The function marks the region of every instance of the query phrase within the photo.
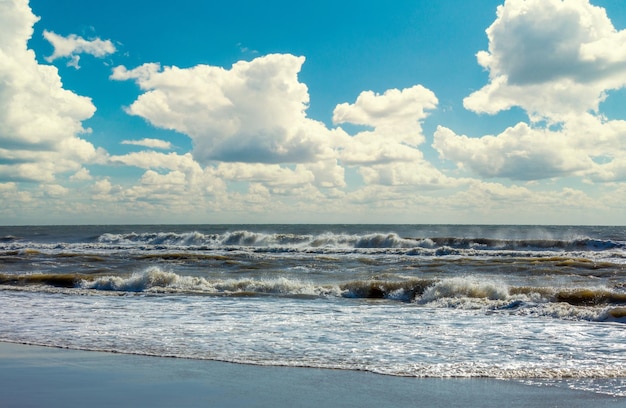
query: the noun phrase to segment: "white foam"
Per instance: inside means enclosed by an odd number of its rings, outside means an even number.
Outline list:
[[[522,379],[527,378],[609,378],[626,375],[626,345],[623,340],[623,331],[611,323],[569,322],[532,316],[478,313],[474,311],[441,309],[407,303],[371,302],[366,303],[333,299],[314,301],[286,298],[271,301],[264,298],[233,298],[176,295],[168,296],[62,296],[49,294],[0,291],[0,340],[151,355],[221,360],[254,364],[303,366],[366,370],[393,375],[424,377],[482,377]]]
[[[480,280],[475,277],[455,277],[442,280],[427,288],[419,299],[419,303],[429,303],[444,298],[470,298],[494,300],[505,300],[509,298],[509,289],[506,284],[487,280]]]
[[[90,289],[120,291],[139,292],[145,291],[154,288],[181,288],[200,287],[204,283],[202,278],[183,278],[176,274],[171,272],[164,271],[157,267],[150,267],[144,271],[135,273],[128,277],[112,276],[100,277],[92,281],[82,280],[80,286],[83,288]]]
[[[162,291],[176,292],[180,291],[191,292],[203,292],[208,294],[217,293],[248,293],[291,295],[331,296],[340,296],[342,292],[337,286],[329,285],[325,286],[315,285],[309,282],[281,277],[274,278],[254,279],[246,278],[211,281],[201,277],[181,276],[172,272],[165,271],[158,267],[150,267],[143,271],[134,273],[128,277],[111,276],[101,277],[94,280],[83,280],[80,284],[80,288],[108,291],[125,291],[129,292]]]

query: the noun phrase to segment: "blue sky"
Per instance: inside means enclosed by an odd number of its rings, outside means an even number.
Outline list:
[[[451,1],[323,1],[300,4],[286,1],[172,2],[0,0],[0,213],[0,224],[85,223],[273,223],[278,222],[357,223],[626,224],[626,51],[626,10],[619,2],[570,0]]]

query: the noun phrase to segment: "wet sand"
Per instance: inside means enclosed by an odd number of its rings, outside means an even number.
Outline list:
[[[392,377],[363,372],[301,368],[251,366],[219,362],[150,357],[60,349],[4,343],[0,343],[0,406],[5,407],[291,407],[506,407],[626,407],[626,399],[555,387],[540,387],[525,385],[518,382],[487,379],[427,379]]]

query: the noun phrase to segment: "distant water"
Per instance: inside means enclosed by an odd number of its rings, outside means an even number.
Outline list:
[[[0,341],[161,356],[219,360],[252,364],[318,367],[369,371],[388,375],[426,377],[490,377],[588,390],[626,397],[626,227],[387,225],[169,225],[165,226],[70,226],[0,227]]]

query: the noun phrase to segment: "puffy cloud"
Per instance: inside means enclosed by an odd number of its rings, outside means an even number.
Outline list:
[[[73,175],[69,177],[70,181],[81,181],[90,180],[93,178],[92,177],[89,171],[85,168],[81,168]]]
[[[426,212],[430,212],[430,208],[436,208],[436,201],[430,195],[425,195],[411,187],[397,187],[376,184],[372,184],[353,191],[348,192],[345,197],[345,206],[347,209],[347,213],[355,214],[365,222],[371,222],[371,217],[373,213],[380,215],[402,214],[402,218],[406,219],[406,215],[419,213],[421,215]]]
[[[421,152],[416,147],[425,141],[420,124],[439,102],[433,92],[420,85],[401,90],[391,89],[379,95],[369,91],[360,94],[354,104],[344,103],[335,108],[333,119],[336,124],[349,123],[373,127],[372,131],[361,132],[353,137],[340,128],[329,130],[321,123],[307,118],[305,113],[309,99],[307,87],[298,81],[297,75],[305,58],[276,54],[258,58],[250,62],[240,61],[229,70],[205,65],[184,69],[173,67],[162,68],[157,64],[145,64],[132,70],[120,66],[114,69],[112,78],[118,80],[134,79],[145,92],[126,110],[131,114],[142,116],[156,126],[175,130],[190,136],[194,142],[193,159],[200,163],[224,162],[215,167],[216,174],[227,180],[260,183],[277,191],[278,186],[312,185],[323,188],[345,187],[345,171],[342,165],[359,167],[365,181],[393,185],[416,184],[441,187],[450,181],[425,161]]]
[[[274,54],[257,58],[250,62],[238,61],[229,70],[204,64],[189,68],[168,67],[162,68],[157,64],[145,64],[130,71],[121,66],[115,68],[111,78],[118,80],[134,79],[145,92],[126,109],[129,114],[141,116],[157,127],[175,130],[191,137],[193,141],[193,156],[199,162],[205,164],[214,160],[218,161],[260,163],[306,163],[333,156],[330,144],[330,131],[321,123],[307,118],[305,113],[309,101],[308,88],[296,78],[305,59],[287,54]]]
[[[15,182],[9,182],[7,183],[0,183],[0,192],[5,193],[17,191],[17,186]]]
[[[590,168],[593,163],[586,152],[571,145],[565,133],[533,128],[524,123],[520,123],[496,136],[484,136],[480,138],[470,138],[464,135],[459,136],[449,129],[440,126],[436,131],[433,147],[438,150],[442,157],[456,162],[462,167],[467,167],[483,177],[505,177],[521,180],[532,180],[567,175],[582,170]]]
[[[554,188],[540,193],[527,187],[515,185],[509,186],[497,183],[475,181],[469,185],[468,189],[457,194],[449,199],[454,202],[460,207],[465,207],[470,211],[479,211],[491,216],[496,214],[503,215],[510,220],[512,216],[511,208],[521,217],[522,213],[531,220],[536,217],[537,212],[543,212],[557,218],[561,212],[573,210],[577,211],[601,208],[601,200],[591,197],[583,191],[568,187],[563,188],[559,190]]]
[[[359,132],[355,136],[350,136],[340,128],[336,134],[336,145],[340,146],[342,152],[341,157],[344,162],[350,164],[366,164],[385,163],[395,161],[410,161],[421,157],[421,153],[415,148],[426,140],[422,134],[421,123],[429,114],[425,111],[435,109],[438,102],[433,92],[419,85],[401,90],[395,89],[386,90],[383,94],[377,94],[371,91],[364,91],[357,98],[354,104],[344,103],[337,105],[333,113],[333,121],[336,125],[345,123],[366,126],[373,129]]]
[[[30,192],[20,191],[16,182],[9,182],[7,183],[0,183],[0,210],[5,223],[9,221],[14,222],[17,220],[20,215],[24,214],[24,208],[40,200],[34,200]]]
[[[451,130],[440,126],[435,134],[433,146],[443,158],[451,160],[483,177],[504,177],[517,180],[534,180],[575,175],[596,181],[610,181],[623,180],[625,176],[626,160],[624,135],[626,131],[623,121],[609,121],[597,112],[608,91],[626,86],[626,31],[616,31],[603,8],[593,6],[586,0],[508,0],[497,10],[497,18],[487,30],[490,50],[477,53],[478,62],[489,71],[490,83],[464,100],[465,107],[478,112],[495,113],[517,105],[525,110],[534,124],[518,123],[499,134],[474,138],[456,134]]]
[[[152,170],[147,170],[144,174],[141,179],[141,184],[146,185],[174,186],[185,186],[185,174],[179,171],[172,171],[168,173],[163,175],[156,172]]]
[[[342,103],[335,108],[333,114],[333,120],[335,124],[349,123],[374,127],[378,135],[385,138],[387,142],[392,141],[400,142],[415,146],[423,143],[424,139],[421,129],[421,121],[428,116],[426,111],[436,108],[438,101],[434,93],[421,85],[417,85],[403,90],[393,89],[387,90],[382,95],[369,91],[362,92],[357,98],[354,104]]]
[[[504,177],[517,180],[535,180],[576,175],[597,181],[617,181],[626,179],[626,121],[606,121],[597,116],[586,113],[567,121],[557,130],[530,126],[524,123],[519,123],[497,135],[489,135],[477,138],[456,134],[451,130],[440,125],[435,133],[433,146],[443,158],[456,162],[459,167],[469,169],[483,177]]]
[[[69,189],[60,185],[56,184],[45,184],[47,185],[42,185],[41,184],[40,189],[45,195],[49,197],[56,198],[61,197],[69,193]]]
[[[129,145],[133,145],[146,147],[159,149],[168,150],[172,148],[171,142],[166,141],[159,139],[144,138],[140,140],[122,140],[121,144]]]
[[[507,185],[476,180],[468,183],[466,188],[439,198],[431,197],[435,209],[432,213],[432,220],[442,220],[441,214],[446,214],[449,219],[443,218],[443,222],[451,222],[505,224],[516,223],[522,224],[537,223],[539,219],[545,224],[588,223],[598,222],[596,215],[600,213],[606,208],[604,204],[607,199],[606,195],[587,194],[583,191],[567,187],[559,189],[552,186],[546,189],[539,190],[532,186]]]
[[[0,42],[3,46],[2,49],[3,53],[8,52],[5,50],[25,50],[26,43],[32,36],[34,24],[40,19],[32,13],[27,1],[23,0],[17,0],[15,1],[3,1],[0,5],[0,17],[2,24],[0,27]]]
[[[26,47],[33,32],[33,25],[38,19],[31,11],[26,0],[0,1],[0,147],[0,180],[16,180],[53,181],[56,173],[79,170],[82,163],[98,159],[103,153],[96,150],[93,145],[76,135],[86,132],[81,123],[93,115],[95,108],[90,99],[63,89],[56,67],[37,64],[34,52]]]
[[[328,188],[341,188],[346,186],[345,177],[345,170],[343,166],[339,165],[337,159],[328,159],[324,160],[321,160],[314,163],[310,163],[298,165],[305,168],[313,174],[314,178],[314,184],[319,187]]]
[[[422,153],[417,147],[425,141],[420,124],[428,115],[428,111],[436,108],[438,101],[434,93],[420,84],[403,90],[391,89],[379,94],[369,91],[362,92],[357,98],[354,104],[344,103],[336,106],[333,115],[333,121],[337,124],[350,123],[374,128],[350,136],[346,134],[338,135],[336,143],[339,147],[339,156],[343,164],[357,167],[365,183],[392,186],[409,185],[432,188],[441,188],[454,182],[425,160]]]
[[[275,186],[292,186],[312,183],[314,180],[314,175],[303,167],[299,165],[292,169],[273,164],[245,163],[221,163],[216,170],[216,174],[230,181],[243,181],[257,183],[263,183]]]
[[[451,187],[459,184],[462,180],[453,179],[446,176],[428,162],[421,160],[419,161],[362,167],[359,171],[363,178],[366,184],[377,184],[389,186],[400,186],[405,185],[418,186],[424,189],[437,189]]]
[[[592,110],[597,111],[599,104],[605,97],[605,91],[623,87],[626,83],[626,31],[617,31],[613,26],[604,9],[592,5],[586,0],[506,0],[504,5],[498,7],[496,20],[487,30],[489,41],[489,51],[482,51],[477,54],[478,63],[490,71],[490,83],[464,100],[465,107],[476,112],[495,113],[518,105],[528,112],[533,119],[547,118],[554,121],[558,121],[569,115]]]
[[[123,155],[116,155],[109,158],[110,163],[115,164],[121,164],[129,166],[133,166],[146,169],[161,169],[180,170],[186,172],[202,172],[202,168],[193,158],[189,153],[182,155],[175,153],[170,153],[166,154],[153,151],[143,151],[130,153]]]
[[[345,187],[344,168],[338,165],[336,159],[324,160],[315,163],[299,164],[292,166],[284,166],[276,164],[254,163],[237,163],[223,162],[216,166],[212,173],[217,177],[232,182],[244,182],[260,184],[271,187],[273,192],[285,188],[295,189],[299,187],[312,185],[325,188]]]
[[[149,170],[169,170],[170,179],[174,173],[179,180],[182,173],[186,184],[185,190],[193,199],[197,198],[205,194],[213,194],[226,191],[226,186],[224,182],[211,167],[203,168],[195,161],[190,153],[182,155],[171,153],[166,154],[153,151],[142,151],[116,156],[111,156],[109,160],[111,164],[133,166]],[[143,180],[143,185],[152,185],[154,189],[158,189],[158,185],[151,183],[146,183],[145,181],[157,179],[154,175],[159,173],[153,172],[145,172]]]
[[[74,34],[64,37],[50,31],[44,30],[43,34],[44,38],[50,42],[54,48],[53,54],[46,58],[46,61],[51,62],[57,59],[66,57],[70,59],[67,66],[72,66],[77,69],[79,68],[78,62],[80,58],[78,54],[85,53],[97,57],[102,57],[116,52],[116,48],[110,40],[101,40],[99,37],[92,40],[87,40]]]
[[[110,194],[113,190],[112,184],[108,178],[96,181],[92,187],[92,191],[96,200],[100,200],[105,199],[110,200],[111,198]]]
[[[139,184],[119,192],[120,200],[134,202],[140,201],[148,203],[152,206],[158,203],[170,208],[179,208],[188,207],[190,202],[202,200],[196,200],[201,197],[189,191],[191,186],[186,174],[180,171],[176,170],[161,174],[153,170],[147,170],[140,179]]]
[[[343,163],[350,165],[378,165],[395,163],[400,162],[412,162],[418,160],[422,160],[423,156],[420,150],[397,142],[387,140],[375,131],[365,131],[359,133],[352,138],[344,140],[341,151],[341,158]]]

